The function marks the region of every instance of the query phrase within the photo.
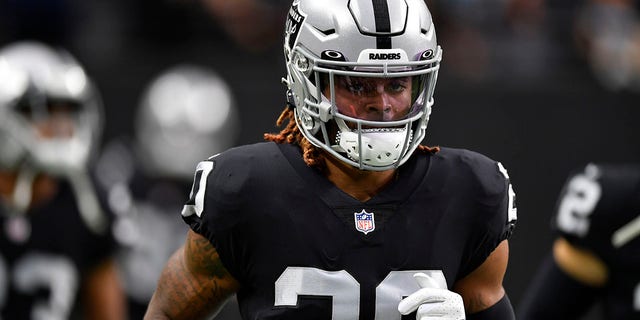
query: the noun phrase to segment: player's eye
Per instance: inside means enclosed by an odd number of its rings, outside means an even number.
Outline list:
[[[393,93],[398,93],[402,92],[407,88],[404,82],[400,81],[392,81],[387,87],[387,91]]]
[[[366,91],[366,87],[363,83],[353,81],[355,82],[350,82],[346,87],[352,94],[361,95],[365,93]]]

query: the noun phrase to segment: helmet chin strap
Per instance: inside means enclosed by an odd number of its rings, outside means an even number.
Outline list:
[[[17,176],[15,185],[13,190],[10,207],[13,209],[16,214],[22,214],[26,212],[31,203],[32,199],[32,189],[36,174],[36,171],[28,165],[23,165],[20,169]]]
[[[68,178],[74,192],[79,211],[84,222],[95,234],[104,234],[107,230],[107,224],[106,217],[99,202],[95,188],[86,171],[82,170],[78,170],[69,173]]]

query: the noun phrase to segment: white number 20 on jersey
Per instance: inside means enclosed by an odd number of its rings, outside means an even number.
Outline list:
[[[298,306],[298,296],[302,295],[311,296],[327,296],[332,297],[332,320],[351,320],[359,318],[360,302],[360,284],[346,270],[334,271],[327,271],[315,268],[305,267],[288,267],[281,275],[275,283],[275,306],[294,307]],[[387,276],[376,288],[375,320],[401,320],[401,315],[397,309],[399,303],[403,298],[420,289],[412,274],[419,272],[426,273],[436,280],[440,288],[446,289],[447,285],[443,272],[439,270],[415,270],[411,271],[391,271]]]

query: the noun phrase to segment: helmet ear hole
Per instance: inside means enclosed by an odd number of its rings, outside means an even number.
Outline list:
[[[297,51],[294,55],[293,60],[293,64],[296,69],[303,74],[304,74],[305,77],[310,78],[310,77],[312,73],[312,67],[308,59],[303,55],[298,52]]]

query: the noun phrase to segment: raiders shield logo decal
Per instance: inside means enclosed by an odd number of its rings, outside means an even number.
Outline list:
[[[364,209],[360,212],[354,213],[355,226],[356,230],[357,230],[365,234],[365,235],[375,230],[375,223],[374,214],[366,212]]]

